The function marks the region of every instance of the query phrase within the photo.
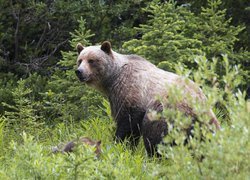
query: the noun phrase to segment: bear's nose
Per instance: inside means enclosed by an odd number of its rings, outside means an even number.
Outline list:
[[[80,77],[82,73],[82,71],[78,69],[75,71],[75,72],[78,78],[79,77]]]
[[[81,80],[83,78],[82,71],[82,70],[77,69],[75,72],[77,77]]]
[[[78,69],[75,71],[76,75],[81,82],[87,81],[88,78],[84,75],[84,71],[82,69]]]

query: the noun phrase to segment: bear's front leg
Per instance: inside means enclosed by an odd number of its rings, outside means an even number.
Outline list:
[[[126,139],[128,139],[129,143],[132,148],[135,148],[138,144],[141,134],[141,124],[144,113],[140,111],[136,115],[134,112],[131,116],[131,112],[123,113],[125,114],[120,114],[117,118],[117,127],[115,135],[116,137],[116,141],[118,141],[122,142]]]
[[[140,137],[140,135],[139,134],[135,134],[130,131],[130,130],[122,128],[117,128],[115,135],[115,138],[116,142],[123,142],[127,139],[129,143],[129,145],[133,148],[135,148],[138,144]]]

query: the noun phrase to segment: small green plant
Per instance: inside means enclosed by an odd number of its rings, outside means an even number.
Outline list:
[[[8,136],[12,138],[16,138],[21,139],[17,137],[24,131],[25,131],[29,133],[34,134],[36,133],[38,137],[39,135],[39,130],[42,126],[43,125],[43,121],[36,111],[35,104],[29,97],[32,92],[31,88],[26,87],[25,80],[20,79],[17,83],[18,85],[12,92],[13,99],[15,103],[14,105],[5,103],[1,104],[9,109],[9,111],[5,111],[4,115],[6,127],[4,133],[4,134],[8,134]]]

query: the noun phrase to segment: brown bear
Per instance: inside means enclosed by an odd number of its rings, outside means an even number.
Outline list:
[[[109,100],[111,108],[112,116],[116,123],[117,128],[115,135],[117,140],[122,141],[127,138],[131,141],[131,145],[136,146],[141,135],[143,136],[144,144],[147,151],[150,156],[155,154],[157,145],[162,142],[163,137],[168,133],[168,126],[165,120],[155,120],[150,117],[151,109],[161,113],[164,108],[171,108],[183,112],[186,116],[190,116],[197,120],[197,114],[191,104],[186,100],[188,96],[197,100],[200,104],[205,103],[206,99],[200,88],[196,86],[194,82],[190,80],[186,80],[182,77],[173,73],[162,70],[140,56],[134,55],[122,55],[112,50],[110,42],[106,41],[100,46],[92,46],[84,47],[80,44],[77,45],[77,49],[78,53],[76,74],[80,81],[102,92]],[[166,100],[171,99],[167,90],[173,87],[175,87],[182,90],[185,97],[174,105],[169,101],[165,104],[159,101],[159,97]],[[206,113],[210,120],[209,124],[214,124],[216,128],[220,128],[218,121],[211,109],[204,113]]]
[[[95,151],[96,157],[99,157],[101,153],[101,141],[96,141],[91,139],[87,137],[81,137],[77,139],[75,139],[64,144],[60,144],[57,146],[52,148],[52,153],[59,153],[57,152],[65,153],[69,153],[73,152],[75,147],[76,147],[77,143],[79,145],[83,144],[95,147]]]

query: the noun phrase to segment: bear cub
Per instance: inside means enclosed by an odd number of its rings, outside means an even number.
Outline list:
[[[52,153],[57,153],[61,152],[62,153],[69,153],[74,152],[74,148],[78,145],[87,145],[92,146],[96,149],[95,150],[96,157],[99,157],[101,153],[101,141],[96,141],[91,139],[87,137],[81,137],[77,139],[75,139],[66,143],[60,144],[57,146],[52,148]]]

